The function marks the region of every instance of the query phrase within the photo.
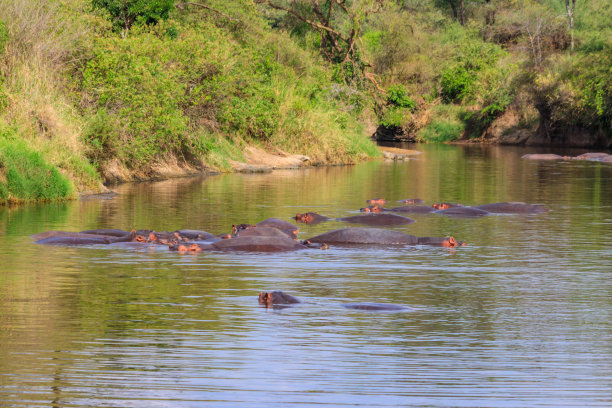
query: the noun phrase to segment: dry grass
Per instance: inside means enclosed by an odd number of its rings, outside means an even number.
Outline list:
[[[81,141],[81,119],[66,99],[66,91],[62,74],[78,56],[82,50],[89,31],[85,23],[70,18],[74,13],[73,7],[80,7],[85,4],[80,1],[66,2],[26,0],[0,0],[0,19],[5,22],[9,35],[3,56],[0,60],[0,71],[4,79],[4,90],[8,102],[5,110],[0,116],[5,122],[15,124],[18,130],[17,135],[33,149],[42,153],[46,161],[54,165],[75,181],[78,189],[94,190],[100,187],[99,178],[84,157],[84,147]]]

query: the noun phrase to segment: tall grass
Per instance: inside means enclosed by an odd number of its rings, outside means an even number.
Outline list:
[[[78,17],[85,4],[79,0],[38,2],[30,0],[0,0],[0,18],[5,24],[7,34],[0,60],[0,77],[2,81],[2,102],[0,109],[0,121],[12,124],[15,137],[4,140],[4,148],[11,151],[7,144],[15,143],[14,151],[30,151],[39,152],[41,160],[60,170],[76,183],[77,189],[95,191],[101,187],[100,179],[83,154],[84,147],[80,141],[82,122],[67,96],[64,77],[67,68],[79,57],[86,46],[90,32],[87,23]]]

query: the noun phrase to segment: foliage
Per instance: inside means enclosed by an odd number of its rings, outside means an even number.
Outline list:
[[[58,169],[46,163],[41,154],[27,147],[25,142],[15,137],[14,130],[5,127],[0,130],[0,203],[10,203],[26,201],[46,201],[69,198],[72,194],[73,189],[68,179],[59,173]]]
[[[134,23],[147,24],[156,24],[158,21],[167,19],[171,10],[174,8],[174,0],[91,0],[93,6],[107,11],[112,19],[114,26],[121,30],[129,30]]]
[[[484,70],[494,65],[501,54],[501,48],[492,44],[475,42],[462,47],[452,60],[442,72],[440,81],[441,95],[446,102],[456,102],[473,95],[476,89],[475,86],[479,74]]]
[[[414,109],[416,105],[414,101],[409,97],[407,92],[403,85],[399,84],[396,84],[391,86],[388,90],[387,100],[388,104],[401,108]]]
[[[5,23],[0,18],[0,53],[1,55],[4,51],[5,46],[8,41],[9,37],[9,35],[7,27]]]
[[[466,126],[464,122],[460,119],[465,113],[463,109],[455,105],[438,105],[434,107],[433,120],[417,133],[417,139],[424,142],[445,142],[459,139],[465,130]]]

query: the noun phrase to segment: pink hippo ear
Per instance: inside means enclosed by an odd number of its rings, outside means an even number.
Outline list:
[[[453,247],[457,246],[458,244],[455,238],[451,236],[450,235],[449,240],[450,246]]]

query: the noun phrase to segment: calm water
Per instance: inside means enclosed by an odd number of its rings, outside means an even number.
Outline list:
[[[588,162],[522,162],[522,149],[442,146],[418,146],[425,154],[407,163],[371,162],[352,167],[336,167],[258,175],[232,175],[117,186],[115,199],[0,209],[0,406],[7,407],[378,407],[399,406],[422,407],[612,407],[612,165]],[[420,236],[452,235],[470,244],[457,250],[423,247],[312,250],[286,254],[241,254],[207,253],[184,255],[160,249],[103,246],[79,247],[49,247],[32,244],[29,235],[51,229],[76,231],[92,228],[204,229],[214,233],[229,232],[233,223],[254,223],[270,217],[287,218],[299,212],[314,211],[333,217],[355,215],[366,199],[380,197],[395,200],[420,196],[428,204],[439,200],[476,204],[504,201],[522,201],[547,205],[551,212],[533,216],[491,216],[478,219],[451,219],[436,215],[414,215],[416,223],[397,229]],[[256,303],[261,290],[282,290],[301,298],[303,304],[280,310],[264,309]],[[411,311],[398,313],[345,310],[342,302],[391,302],[411,306]],[[344,225],[336,221],[301,228],[300,237],[305,238]]]

